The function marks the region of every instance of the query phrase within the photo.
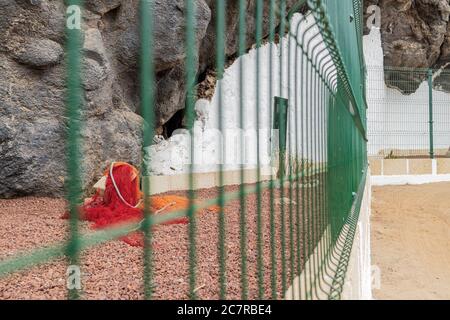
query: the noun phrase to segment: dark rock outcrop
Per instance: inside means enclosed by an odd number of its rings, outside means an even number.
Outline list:
[[[225,36],[225,55],[232,56],[238,52],[239,46],[239,0],[226,1],[226,10],[225,19],[226,23]],[[210,23],[202,43],[199,54],[200,58],[200,72],[203,72],[215,64],[215,41],[216,27],[215,23]],[[256,22],[255,15],[257,0],[248,0],[246,6],[246,41],[249,47],[256,42]],[[269,33],[270,1],[264,1],[262,20],[262,31],[263,37],[266,37]],[[212,21],[215,21],[216,16],[215,0],[205,0],[211,8],[212,16]],[[296,0],[285,0],[287,10],[288,10],[299,1]],[[280,24],[279,16],[275,17],[275,25]]]
[[[24,45],[24,46],[17,51],[13,53],[17,62],[27,65],[33,68],[44,68],[53,66],[60,63],[63,57],[64,53],[62,46],[58,43],[49,39],[36,39],[30,38]]]
[[[368,6],[375,4],[381,8],[381,31],[385,66],[393,68],[409,68],[413,69],[424,68],[446,68],[450,60],[450,27],[449,23],[450,7],[448,0],[365,0],[364,4],[366,16]],[[407,94],[415,92],[424,78],[424,73],[401,72],[394,75],[390,72],[386,72],[386,85],[394,87]],[[435,86],[442,89],[449,88],[448,77],[442,76],[435,79]]]

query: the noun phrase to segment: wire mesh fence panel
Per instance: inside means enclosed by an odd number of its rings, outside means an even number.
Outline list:
[[[435,157],[450,157],[450,98],[449,89],[447,82],[450,78],[450,72],[446,70],[434,70],[432,78],[433,88],[432,97],[432,122],[433,152]]]
[[[164,142],[178,151],[165,158],[166,166],[180,168],[179,179],[185,179],[184,190],[174,194],[188,199],[185,207],[167,211],[154,209],[155,194],[160,188],[152,170],[156,155],[154,151],[157,117],[158,69],[154,58],[156,49],[155,16],[160,9],[158,1],[141,0],[139,8],[140,44],[140,113],[143,123],[141,178],[142,182],[142,220],[87,234],[79,234],[77,228],[82,190],[78,180],[82,173],[79,147],[83,142],[79,135],[83,120],[78,113],[83,97],[79,76],[81,68],[81,44],[78,37],[83,30],[68,31],[67,53],[69,64],[67,81],[68,139],[68,198],[70,202],[70,241],[0,261],[0,276],[65,256],[73,263],[79,263],[79,254],[88,248],[137,232],[143,233],[143,297],[147,299],[240,299],[336,299],[341,298],[364,190],[367,164],[365,87],[365,68],[361,44],[362,31],[361,0],[255,1],[250,5],[244,0],[233,2],[217,0],[211,5],[211,38],[214,42],[211,67],[214,78],[214,92],[209,101],[202,99],[197,35],[200,15],[205,13],[198,1],[185,0],[183,6],[184,21],[182,51],[184,60],[179,77],[184,77],[186,86],[179,91],[187,97],[180,131]],[[213,177],[214,186],[204,182],[205,177]],[[82,6],[81,1],[71,0],[68,5]],[[78,298],[81,292],[71,292],[70,298]]]
[[[382,158],[431,157],[446,157],[450,146],[448,124],[450,111],[447,106],[450,101],[449,95],[442,90],[441,84],[447,73],[435,70],[369,67],[368,90],[367,88],[368,114],[369,156]]]

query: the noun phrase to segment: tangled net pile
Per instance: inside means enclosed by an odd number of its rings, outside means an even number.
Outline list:
[[[84,205],[80,209],[80,219],[93,222],[92,228],[96,229],[100,229],[117,226],[126,223],[136,223],[142,221],[144,217],[144,204],[142,191],[140,191],[139,174],[138,170],[129,164],[125,163],[113,163],[108,171],[105,171],[106,183],[104,192],[97,190],[97,192],[93,197],[86,200]],[[189,206],[190,202],[188,198],[180,196],[170,195],[162,196],[150,196],[150,209],[153,214],[166,214],[173,211],[186,210]],[[142,231],[137,231],[121,238],[125,242],[132,246],[144,246],[144,241]],[[182,217],[164,223],[165,225],[170,224],[186,224],[189,222],[187,217]],[[211,207],[210,211],[217,211],[216,207]],[[64,218],[68,218],[69,214],[65,213]]]

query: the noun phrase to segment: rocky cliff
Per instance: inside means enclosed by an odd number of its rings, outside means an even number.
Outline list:
[[[65,161],[65,136],[66,122],[64,105],[65,95],[65,15],[66,7],[63,0],[0,0],[0,197],[10,197],[24,195],[47,195],[58,196],[64,193]],[[138,15],[138,0],[84,0],[85,6],[82,14],[84,39],[83,51],[84,123],[82,133],[83,145],[83,181],[86,186],[100,175],[106,164],[111,161],[126,161],[139,165],[141,149],[140,143],[142,122],[139,107],[138,56],[139,50]],[[157,75],[156,122],[158,134],[164,133],[179,110],[183,110],[185,101],[184,60],[184,0],[155,0],[155,64]],[[205,74],[214,64],[215,0],[196,0],[196,44],[199,58],[196,64],[199,75]],[[227,3],[226,54],[232,58],[237,52],[238,0],[232,0]],[[254,41],[255,27],[254,15],[256,0],[248,0],[247,5],[247,35],[249,48]],[[268,32],[269,1],[264,1],[264,35]],[[291,7],[295,0],[287,0],[287,8]]]
[[[446,68],[450,61],[450,27],[449,23],[450,7],[448,0],[365,0],[364,5],[367,18],[367,8],[371,5],[378,5],[381,10],[381,31],[384,55],[384,62],[385,66],[396,68]],[[399,80],[399,76],[386,71],[386,84],[395,87],[408,94],[414,92],[423,80],[425,76],[409,73],[403,73],[399,75],[409,82]],[[435,79],[435,86],[446,91],[450,91],[450,80],[446,74]],[[411,81],[414,81],[416,85],[411,86]]]

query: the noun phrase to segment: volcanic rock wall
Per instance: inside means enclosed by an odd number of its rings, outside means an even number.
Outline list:
[[[65,132],[66,128],[65,107],[65,18],[66,6],[63,0],[0,0],[0,197],[10,197],[24,195],[45,195],[58,196],[64,193],[65,161]],[[138,63],[139,59],[138,0],[85,0],[82,25],[84,37],[82,71],[84,94],[83,127],[82,134],[83,182],[85,186],[91,184],[110,161],[127,161],[136,165],[140,164],[142,119],[139,113],[139,89]],[[168,123],[185,106],[184,49],[184,19],[185,9],[183,0],[155,0],[155,64],[157,75],[156,117],[157,133],[163,134]],[[196,43],[198,54],[197,68],[200,80],[214,65],[215,9],[214,0],[196,0]],[[238,9],[239,1],[228,1],[226,19],[226,55],[231,58],[236,55],[237,47]],[[254,42],[255,24],[254,15],[256,0],[248,0],[247,5],[247,36],[249,49]],[[264,1],[264,36],[268,33],[269,1]],[[297,1],[287,0],[287,10]]]

